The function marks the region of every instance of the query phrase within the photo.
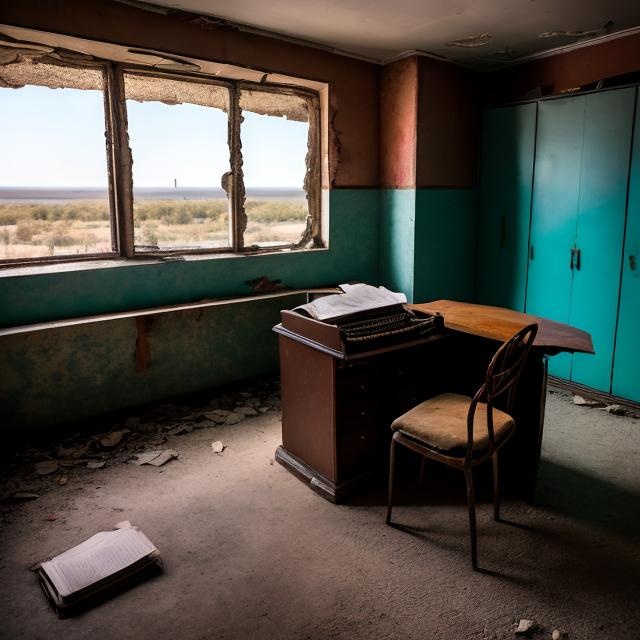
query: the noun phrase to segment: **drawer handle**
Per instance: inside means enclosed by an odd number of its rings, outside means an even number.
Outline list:
[[[360,414],[361,416],[365,416],[366,415],[366,411],[361,411]]]
[[[629,266],[632,271],[635,271],[636,269],[636,256],[634,255],[629,255]]]

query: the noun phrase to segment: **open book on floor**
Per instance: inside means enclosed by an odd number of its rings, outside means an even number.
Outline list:
[[[129,588],[161,570],[160,553],[143,533],[126,521],[117,525],[115,530],[97,533],[89,539],[57,556],[36,565],[33,569],[38,576],[44,592],[61,618],[85,609]]]

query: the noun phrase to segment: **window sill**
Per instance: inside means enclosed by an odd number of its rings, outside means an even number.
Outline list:
[[[195,262],[228,259],[244,259],[304,253],[314,253],[328,251],[328,246],[308,249],[305,248],[263,252],[201,254],[154,256],[141,256],[133,258],[114,257],[116,258],[77,261],[44,263],[25,265],[0,265],[0,278],[19,277],[105,269],[149,265],[171,264],[178,262]]]

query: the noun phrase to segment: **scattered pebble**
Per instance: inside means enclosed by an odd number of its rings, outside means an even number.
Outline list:
[[[515,635],[530,635],[534,630],[534,624],[533,620],[527,619],[520,619],[518,626],[515,630]]]
[[[106,461],[89,461],[86,466],[90,469],[100,469],[104,467],[106,465]]]
[[[221,441],[216,441],[211,444],[212,451],[215,453],[220,454],[224,451],[225,447]]]

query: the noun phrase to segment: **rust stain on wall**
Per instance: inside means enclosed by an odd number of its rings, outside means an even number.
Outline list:
[[[139,316],[135,318],[137,335],[135,350],[136,372],[143,372],[149,369],[151,361],[151,355],[148,335],[151,330],[153,323],[153,318],[150,316]]]

